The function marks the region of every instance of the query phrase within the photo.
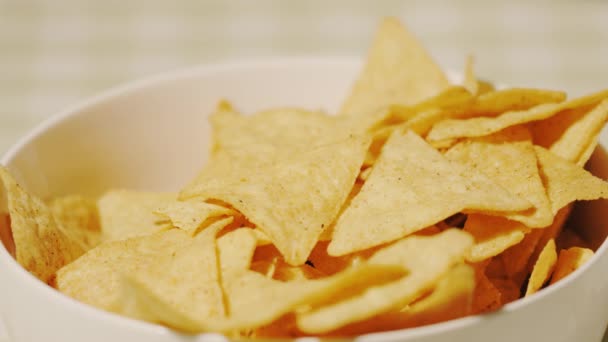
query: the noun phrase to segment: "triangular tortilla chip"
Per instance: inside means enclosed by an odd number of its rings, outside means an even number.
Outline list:
[[[512,221],[502,217],[484,215],[482,214],[469,214],[463,230],[469,233],[475,238],[475,244],[472,248],[467,256],[467,261],[472,262],[479,262],[488,259],[501,253],[508,248],[517,244],[524,239],[525,234],[530,229],[518,222]]]
[[[257,239],[253,229],[247,228],[240,228],[233,231],[229,232],[222,236],[217,241],[217,247],[220,264],[221,273],[227,273],[237,271],[242,271],[250,268],[252,259],[256,248]]]
[[[608,198],[608,182],[594,176],[589,172],[573,163],[561,158],[541,147],[536,146],[535,149],[539,163],[541,172],[546,190],[551,203],[552,209],[555,215],[562,208],[571,203],[578,200],[594,200],[602,198]]]
[[[58,223],[71,238],[80,242],[86,252],[87,251],[97,246],[101,240],[101,231],[99,214],[95,200],[77,195],[70,195],[59,197],[52,200],[49,204],[52,213]]]
[[[608,119],[608,100],[604,100],[594,107],[585,107],[563,112],[545,120],[534,122],[532,128],[535,144],[539,145],[548,149],[553,153],[565,159],[583,166],[591,154],[584,152],[589,149],[594,149],[597,144],[597,136],[605,124]]]
[[[551,280],[551,284],[553,284],[564,278],[584,265],[588,261],[593,257],[594,253],[591,249],[577,247],[573,247],[566,250],[561,250],[558,257],[555,268]]]
[[[154,322],[162,322],[172,327],[183,331],[195,333],[215,331],[220,332],[230,332],[261,327],[287,314],[308,306],[323,302],[340,295],[355,293],[369,286],[393,281],[405,275],[403,268],[389,265],[361,265],[360,267],[350,268],[333,276],[322,279],[285,282],[270,279],[259,273],[247,270],[226,274],[222,280],[227,300],[227,316],[223,318],[186,314],[170,301],[171,295],[153,291],[155,284],[127,278],[124,298],[131,298],[131,302],[127,302],[131,315]],[[180,292],[185,290],[188,284],[179,283],[174,285]]]
[[[296,266],[303,264],[318,240],[320,235],[335,219],[355,182],[369,145],[369,140],[361,137],[353,137],[343,141],[311,148],[272,164],[254,169],[237,170],[223,175],[214,174],[215,177],[200,177],[181,194],[185,197],[196,197],[202,199],[216,199],[228,203],[243,214],[270,238],[289,264]]]
[[[520,222],[531,228],[539,228],[549,226],[553,220],[553,214],[538,168],[537,159],[528,129],[524,126],[514,126],[492,135],[470,140],[457,144],[444,154],[448,159],[462,163],[483,173],[495,182],[512,193],[529,201],[534,205],[535,210],[523,213],[517,212],[504,215],[507,219]]]
[[[235,213],[234,210],[218,205],[194,200],[188,201],[176,201],[171,202],[166,206],[153,211],[161,219],[169,220],[174,227],[179,228],[187,232],[193,236],[197,233],[199,229],[207,219],[228,215]]]
[[[333,239],[328,247],[329,254],[335,256],[343,255],[365,249],[395,240],[434,224],[450,216],[466,209],[472,211],[511,212],[531,208],[529,202],[510,193],[480,173],[459,163],[450,161],[412,132],[402,133],[396,131],[386,144],[371,174],[359,193],[339,218],[334,229]]]
[[[59,291],[77,300],[105,310],[112,310],[117,298],[121,280],[121,274],[131,274],[139,268],[146,268],[157,261],[154,257],[159,253],[170,253],[177,252],[190,242],[191,238],[188,234],[178,229],[170,230],[124,240],[118,240],[104,243],[89,251],[81,257],[58,271],[55,284]]]
[[[313,142],[317,145],[333,141],[342,140],[355,130],[355,126],[349,126],[355,121],[344,118],[338,118],[334,116],[330,116],[322,112],[309,111],[296,108],[282,108],[263,111],[252,115],[241,115],[230,108],[226,109],[221,106],[210,117],[210,121],[213,131],[213,145],[212,152],[217,153],[227,149],[233,149],[254,144],[269,144],[283,147],[288,146],[299,147]],[[259,158],[266,157],[260,154]]]
[[[473,292],[475,288],[475,270],[467,264],[458,264],[451,269],[438,281],[436,286],[431,293],[400,310],[379,315],[364,321],[350,324],[329,333],[328,336],[354,336],[368,333],[408,328],[430,324],[462,317],[471,313],[473,296]]]
[[[506,275],[510,277],[520,276],[523,271],[525,271],[527,265],[537,246],[539,241],[544,233],[544,229],[531,229],[524,237],[521,242],[508,248],[498,257],[502,259],[504,266]]]
[[[385,265],[401,265],[411,272],[402,279],[384,285],[371,287],[359,294],[350,298],[336,298],[334,301],[318,307],[313,307],[310,311],[299,313],[297,317],[298,326],[302,331],[310,333],[323,333],[334,330],[348,324],[365,320],[382,313],[402,308],[412,302],[431,289],[444,274],[454,265],[462,261],[473,241],[469,234],[455,229],[451,229],[432,236],[414,236],[408,237],[378,251],[367,261],[372,264]]]
[[[412,104],[434,95],[448,86],[449,82],[440,68],[433,60],[418,40],[400,24],[399,20],[395,18],[386,18],[381,23],[371,47],[366,64],[350,95],[344,103],[340,112],[341,114],[354,115],[367,114],[389,105],[396,104]]]
[[[165,207],[176,200],[177,195],[174,193],[161,193],[126,190],[110,190],[99,198],[98,204],[102,233],[102,241],[109,241],[125,239],[154,233],[168,228],[168,225],[163,225],[157,223],[161,219],[153,212],[159,209]]]
[[[501,293],[495,285],[489,279],[486,274],[487,262],[474,264],[476,283],[475,290],[473,295],[472,312],[476,314],[492,311],[498,309],[501,305]]]
[[[126,282],[132,284],[144,284],[149,291],[166,303],[175,311],[186,317],[195,317],[201,320],[224,319],[227,313],[220,281],[219,263],[216,251],[216,234],[233,220],[230,218],[225,218],[214,223],[178,250],[171,253],[160,251],[154,257],[155,261],[142,268],[138,268],[128,273],[123,273],[122,276],[134,280]],[[134,306],[124,306],[124,299],[116,303],[116,311],[131,317],[149,319],[150,315],[146,312],[143,316]],[[123,293],[123,298],[130,297],[131,292]]]
[[[475,117],[467,119],[448,119],[440,122],[435,125],[428,134],[427,139],[432,140],[441,140],[450,138],[473,137],[488,135],[499,131],[510,126],[546,119],[564,111],[596,104],[608,97],[608,90],[607,90],[590,95],[561,103],[544,103],[525,110],[511,110],[494,117]]]
[[[467,55],[465,62],[465,67],[463,73],[464,74],[463,85],[470,93],[476,95],[479,90],[479,84],[476,77],[474,69],[474,57],[471,55]]]
[[[495,90],[494,86],[490,83],[486,81],[478,79],[474,69],[475,64],[475,60],[473,55],[468,55],[465,61],[465,67],[463,73],[464,76],[463,81],[463,85],[471,94],[476,96],[484,94]]]
[[[553,272],[557,258],[556,248],[554,240],[550,240],[544,247],[535,264],[529,279],[525,296],[528,296],[537,292],[550,278]]]
[[[17,262],[32,274],[45,283],[50,282],[58,269],[71,262],[83,254],[85,249],[81,242],[71,237],[56,220],[51,211],[41,199],[29,194],[18,185],[15,180],[4,167],[0,166],[0,203],[5,203],[8,207]]]

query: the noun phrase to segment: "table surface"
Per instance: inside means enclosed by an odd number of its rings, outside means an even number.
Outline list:
[[[399,16],[421,39],[445,68],[461,69],[467,54],[474,54],[480,75],[512,85],[561,89],[575,95],[608,87],[608,1],[538,1],[533,4],[523,1],[428,1],[421,3],[392,0],[377,1],[353,0],[324,1],[238,0],[122,1],[56,0],[0,0],[0,155],[23,134],[41,121],[69,105],[115,85],[151,74],[194,65],[253,57],[276,56],[363,56],[379,19],[385,15]]]

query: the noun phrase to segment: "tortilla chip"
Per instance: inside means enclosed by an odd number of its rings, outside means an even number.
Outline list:
[[[320,271],[325,274],[331,275],[341,271],[351,266],[353,256],[351,255],[342,257],[338,257],[330,256],[327,252],[327,247],[329,242],[324,241],[320,241],[315,247],[312,251],[308,259],[312,266]]]
[[[404,28],[396,18],[386,18],[381,23],[371,47],[365,67],[347,99],[343,104],[340,113],[348,115],[363,115],[392,104],[411,104],[419,102],[438,93],[450,84],[440,68],[432,59],[424,48],[413,35]]]
[[[471,55],[467,55],[465,63],[463,85],[471,94],[476,95],[479,90],[479,85],[477,79],[475,75],[474,66],[474,57]]]
[[[101,234],[100,220],[96,202],[91,199],[76,195],[70,195],[56,198],[49,203],[50,208],[52,213],[59,225],[63,227],[65,233],[75,240],[79,241],[83,247],[85,252],[100,244]]]
[[[220,266],[221,272],[225,273],[233,271],[242,271],[250,268],[257,242],[256,235],[253,229],[247,228],[240,228],[233,231],[229,232],[222,236],[217,241],[217,248],[219,255]]]
[[[331,277],[317,280],[283,282],[267,278],[257,272],[249,271],[238,272],[227,274],[222,280],[227,300],[228,317],[207,317],[184,314],[164,298],[162,294],[150,291],[150,283],[138,282],[134,283],[140,295],[142,304],[151,303],[154,304],[144,308],[146,313],[143,317],[149,320],[156,321],[160,320],[174,328],[188,332],[203,332],[207,331],[232,332],[247,329],[254,329],[268,324],[273,321],[302,307],[325,301],[340,294],[350,293],[374,284],[381,284],[396,280],[404,275],[404,270],[400,267],[381,265],[363,265],[359,267],[346,270]],[[171,315],[167,320],[166,315]]]
[[[562,208],[571,203],[578,200],[594,200],[602,198],[608,198],[608,183],[573,163],[561,158],[541,147],[536,146],[535,149],[539,163],[541,172],[546,190],[551,203],[552,209],[555,214]]]
[[[416,236],[408,237],[379,250],[367,261],[372,264],[385,265],[399,265],[409,270],[409,274],[401,279],[384,285],[370,287],[358,295],[347,298],[335,298],[321,306],[313,306],[311,310],[297,314],[297,320],[298,326],[302,331],[310,333],[325,333],[349,324],[365,320],[377,315],[401,308],[411,303],[425,293],[433,288],[440,278],[446,274],[452,266],[462,261],[473,241],[469,234],[455,229],[450,229],[439,234],[427,237],[423,236]]]
[[[425,136],[433,126],[437,122],[445,119],[445,112],[440,109],[430,109],[419,113],[415,116],[400,126],[405,130],[409,129],[410,130],[421,136]]]
[[[15,257],[15,245],[11,228],[10,217],[8,214],[0,214],[0,243],[2,243],[4,247],[11,256]]]
[[[500,293],[500,304],[505,305],[514,301],[521,297],[520,290],[520,284],[516,283],[513,279],[505,278],[495,278],[489,277],[488,279],[492,284]]]
[[[465,316],[471,312],[473,297],[475,286],[475,271],[471,266],[464,264],[460,264],[455,266],[449,271],[444,276],[438,283],[433,292],[429,295],[407,307],[402,312],[409,315],[411,320],[415,321],[414,326],[429,324]]]
[[[88,252],[73,262],[62,268],[57,272],[56,287],[59,291],[81,302],[106,310],[112,310],[119,294],[121,279],[121,274],[132,274],[139,269],[147,268],[156,263],[155,256],[160,253],[169,254],[179,251],[191,241],[191,237],[178,228],[124,240],[119,240],[103,243]]]
[[[519,275],[524,272],[532,255],[534,252],[537,245],[543,234],[543,229],[532,229],[526,234],[521,242],[507,249],[499,256],[503,262],[506,274],[509,277],[514,277]]]
[[[122,276],[134,279],[135,283],[142,284],[155,295],[163,301],[169,304],[173,310],[187,317],[195,317],[199,320],[209,320],[225,318],[228,312],[224,306],[224,298],[221,286],[219,264],[216,252],[216,234],[231,222],[233,218],[224,218],[207,227],[189,243],[176,252],[172,253],[159,253],[155,258],[155,262],[147,267],[138,269]],[[139,312],[123,312],[120,308],[116,310],[127,315],[135,314],[136,319]],[[223,267],[229,267],[230,262],[226,258]]]
[[[472,93],[464,86],[456,85],[451,85],[435,95],[412,105],[404,105],[396,104],[389,107],[394,116],[403,121],[409,120],[417,116],[419,113],[433,109],[440,109],[445,110],[453,108],[458,108],[466,105],[473,101],[474,98]]]
[[[554,240],[550,240],[545,246],[539,256],[535,264],[529,280],[525,296],[531,295],[537,292],[550,278],[553,272],[557,258],[556,248]]]
[[[169,220],[174,227],[179,228],[194,236],[205,221],[209,219],[227,215],[235,214],[234,210],[214,204],[197,201],[173,201],[164,207],[154,210],[154,213],[161,219]]]
[[[604,100],[594,107],[584,107],[566,111],[542,121],[534,122],[532,126],[535,144],[539,145],[548,149],[553,153],[569,161],[576,162],[589,145],[595,142],[593,139],[600,131],[608,118],[608,100]]]
[[[353,137],[346,140],[302,151],[276,163],[255,169],[239,170],[232,174],[216,175],[223,178],[200,178],[181,194],[185,197],[196,197],[202,199],[217,199],[228,203],[243,214],[270,238],[289,264],[296,266],[304,263],[324,230],[334,221],[353,186],[357,177],[369,144],[367,138]]]
[[[510,110],[493,117],[474,117],[466,119],[447,119],[436,124],[428,134],[427,139],[432,140],[441,140],[451,138],[474,137],[488,135],[494,133],[511,126],[549,118],[561,112],[591,105],[598,103],[608,97],[608,90],[580,98],[560,103],[545,103],[534,106],[529,109],[519,110]]]
[[[35,196],[29,194],[18,185],[15,180],[4,167],[0,166],[0,195],[3,199],[0,202],[7,204],[12,233],[12,240],[15,246],[15,254],[17,262],[33,275],[45,283],[52,281],[57,270],[76,259],[84,253],[84,247],[80,241],[76,240],[66,233],[65,229],[57,222],[52,213],[45,203]]]
[[[220,105],[215,113],[209,117],[213,130],[213,142],[212,153],[216,154],[225,150],[239,149],[251,145],[265,144],[279,146],[283,148],[287,146],[296,147],[309,144],[314,141],[317,146],[328,142],[343,140],[356,130],[355,125],[350,125],[355,121],[328,115],[322,112],[309,111],[295,108],[282,108],[264,111],[251,115],[241,115],[230,108],[227,110]],[[256,158],[277,158],[273,155],[257,155]]]
[[[575,271],[584,265],[588,261],[593,257],[594,253],[591,249],[577,247],[573,247],[566,250],[561,250],[558,258],[556,264],[555,269],[552,276],[550,285],[559,281]]]
[[[333,239],[328,246],[328,255],[339,256],[362,250],[398,239],[434,224],[462,210],[502,212],[524,210],[532,206],[529,202],[513,195],[490,180],[484,175],[459,163],[449,161],[412,132],[402,133],[396,131],[384,147],[382,153],[371,174],[359,193],[339,218],[334,229]]]
[[[110,241],[126,239],[139,236],[152,234],[162,230],[168,229],[169,225],[163,225],[159,224],[159,218],[154,212],[161,208],[167,207],[176,200],[176,194],[170,193],[160,193],[125,190],[112,190],[105,193],[98,201],[99,214],[100,218],[102,234],[102,241]]]
[[[322,278],[328,276],[313,267],[306,264],[299,266],[291,266],[284,263],[280,263],[276,268],[272,278],[283,282],[300,281],[318,279]]]
[[[475,264],[475,274],[476,284],[473,296],[472,311],[475,314],[483,313],[496,310],[502,305],[501,300],[501,293],[489,279],[485,273],[486,264]]]
[[[543,229],[542,228],[542,233],[535,247],[534,251],[530,257],[530,261],[528,264],[528,271],[531,272],[534,265],[533,262],[538,259],[538,257],[542,251],[543,247],[551,240],[556,240],[561,233],[570,214],[573,208],[573,204],[569,204],[559,210],[555,216],[553,223],[549,226]]]
[[[463,230],[469,233],[475,238],[475,244],[471,249],[467,256],[467,261],[472,262],[479,262],[488,259],[501,253],[508,248],[517,244],[523,240],[525,235],[529,230],[529,228],[520,223],[501,217],[489,216],[481,214],[471,214],[468,217]]]
[[[535,209],[534,211],[508,213],[504,215],[507,219],[520,222],[529,227],[534,228],[547,227],[553,220],[553,215],[550,203],[539,172],[537,159],[528,129],[524,126],[514,126],[492,135],[480,138],[465,141],[456,145],[444,154],[448,159],[462,163],[483,173],[495,182],[512,193],[527,200],[533,204]]]
[[[460,264],[455,266],[440,279],[431,293],[399,311],[390,312],[373,317],[365,321],[350,324],[329,333],[328,336],[353,336],[367,333],[415,327],[462,317],[471,314],[473,293],[475,286],[475,272],[471,266],[464,264]]]

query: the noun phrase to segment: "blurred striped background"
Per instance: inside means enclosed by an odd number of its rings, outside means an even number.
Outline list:
[[[394,15],[403,19],[426,44],[443,66],[460,70],[467,52],[475,54],[479,72],[487,78],[515,85],[558,88],[577,94],[608,86],[608,1],[538,1],[531,4],[526,1],[397,1],[338,0],[334,1],[230,0],[127,1],[55,0],[0,0],[0,154],[20,136],[38,122],[68,105],[112,86],[150,74],[198,64],[252,57],[302,55],[350,55],[363,56],[378,20],[385,15]]]

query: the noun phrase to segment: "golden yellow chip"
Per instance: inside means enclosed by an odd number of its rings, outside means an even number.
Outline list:
[[[471,312],[473,296],[475,287],[475,271],[471,266],[464,264],[460,264],[448,271],[443,278],[439,280],[436,287],[430,295],[416,302],[401,311],[409,316],[413,326],[423,325],[452,319],[465,316]]]
[[[536,247],[544,232],[543,229],[533,229],[528,233],[526,234],[521,242],[509,248],[502,253],[499,257],[502,259],[506,275],[510,277],[522,277],[521,273],[525,271],[527,265]]]
[[[109,241],[125,239],[154,233],[168,228],[170,225],[164,224],[160,224],[161,219],[154,213],[158,209],[166,207],[176,200],[177,195],[172,193],[162,193],[122,190],[112,190],[107,192],[98,200],[98,204],[102,234],[102,241]]]
[[[170,230],[124,240],[119,240],[103,243],[85,254],[73,262],[57,271],[56,288],[65,294],[80,301],[105,310],[112,310],[119,295],[121,279],[121,274],[131,274],[138,269],[146,268],[157,262],[154,257],[159,253],[173,253],[179,251],[192,240],[188,234],[178,229]]]
[[[170,202],[167,206],[152,211],[161,219],[169,220],[172,226],[179,228],[187,232],[191,235],[195,235],[206,220],[227,215],[235,214],[234,210],[214,204],[198,201],[176,201],[178,200]]]
[[[485,270],[486,266],[484,262],[480,264],[475,264],[475,272],[476,284],[473,296],[472,310],[474,314],[482,313],[497,310],[501,305],[501,293],[485,274]]]
[[[464,86],[456,85],[451,85],[435,95],[412,105],[404,105],[396,104],[389,107],[392,114],[400,121],[406,121],[416,117],[419,113],[433,109],[440,110],[451,110],[465,106],[472,102],[474,98],[472,93]]]
[[[500,114],[494,117],[474,117],[466,119],[447,119],[436,124],[428,134],[427,139],[432,140],[441,140],[450,138],[473,137],[488,135],[499,131],[508,127],[549,118],[561,112],[598,103],[608,97],[608,91],[603,91],[580,98],[560,103],[545,103],[537,105],[529,109],[521,110],[511,110]]]
[[[132,297],[132,290],[137,291],[140,285],[171,308],[171,312],[176,312],[185,317],[194,317],[198,320],[218,320],[226,317],[227,311],[224,305],[224,297],[220,282],[221,278],[218,259],[216,252],[216,234],[233,220],[231,218],[225,218],[212,224],[178,250],[170,253],[165,250],[158,251],[154,258],[154,262],[121,275],[126,278],[129,285],[124,290],[123,298]],[[141,309],[134,305],[125,306],[125,302],[122,298],[114,304],[113,309],[125,315],[137,318],[143,316],[149,319],[150,313],[147,308]],[[185,327],[176,326],[174,327],[189,330]],[[229,263],[225,263],[227,268]],[[143,315],[139,312],[143,310]]]
[[[69,195],[67,196],[59,197],[52,200],[49,204],[52,213],[59,225],[63,227],[65,233],[71,236],[72,239],[80,242],[86,252],[100,243],[101,235],[100,219],[96,203],[94,200],[77,195]]]
[[[82,243],[68,235],[55,219],[51,211],[41,199],[29,194],[18,185],[15,180],[4,167],[0,166],[0,197],[5,199],[8,210],[12,232],[12,240],[15,246],[15,256],[18,263],[43,282],[50,282],[58,269],[71,262],[83,254],[85,248]]]
[[[7,212],[6,214],[0,214],[0,241],[11,256],[15,257],[15,244],[13,238],[10,221],[10,217]],[[0,204],[0,208],[4,205]]]
[[[470,314],[472,309],[473,293],[475,286],[475,272],[471,266],[464,264],[460,264],[455,266],[440,279],[432,292],[400,310],[379,315],[364,321],[347,325],[329,333],[330,336],[352,336],[366,333],[372,331],[376,332],[420,326],[462,317]]]
[[[564,278],[584,265],[588,261],[593,257],[594,253],[591,249],[577,247],[573,247],[566,250],[561,250],[559,254],[551,280],[551,284],[555,283]]]
[[[537,159],[528,129],[524,126],[514,126],[492,135],[462,142],[449,149],[445,154],[448,159],[462,163],[485,174],[493,181],[514,194],[527,200],[533,204],[535,209],[530,211],[509,213],[504,215],[507,219],[520,222],[530,228],[539,228],[549,226],[553,220],[553,212],[539,172]]]
[[[542,121],[534,122],[532,126],[535,144],[539,145],[548,149],[553,153],[565,159],[583,166],[589,156],[584,156],[585,151],[596,146],[598,134],[608,119],[608,100],[604,100],[594,107],[585,107],[563,112],[559,114]]]
[[[371,47],[366,64],[346,101],[342,105],[341,114],[354,115],[367,114],[389,105],[398,104],[411,104],[419,102],[438,93],[449,85],[446,77],[415,37],[402,26],[397,18],[386,18],[381,23]]]
[[[494,86],[490,83],[483,80],[478,79],[475,73],[474,66],[475,61],[473,55],[468,55],[465,61],[465,67],[463,73],[464,74],[463,85],[470,93],[476,96],[490,92],[494,90]]]
[[[288,263],[295,266],[303,264],[324,230],[334,221],[355,182],[369,145],[369,139],[358,137],[353,137],[346,140],[309,149],[274,163],[256,169],[238,170],[231,174],[218,175],[214,178],[200,178],[182,194],[187,197],[197,197],[201,199],[217,199],[228,203],[243,214],[261,230],[268,235]]]
[[[550,278],[553,272],[557,258],[556,248],[554,240],[550,240],[544,247],[535,264],[529,280],[525,296],[531,295],[537,292]]]
[[[381,265],[363,265],[323,279],[285,282],[270,279],[259,273],[247,270],[227,274],[222,280],[222,285],[226,294],[228,315],[224,318],[218,317],[186,314],[169,300],[174,295],[155,292],[150,288],[155,284],[140,282],[131,282],[131,286],[136,289],[141,297],[137,299],[142,305],[133,305],[143,311],[147,320],[158,321],[164,318],[165,323],[174,328],[188,332],[200,332],[211,331],[228,332],[260,327],[302,307],[325,301],[340,294],[347,294],[368,286],[394,281],[404,275],[404,270],[400,267]],[[173,285],[181,291],[187,289],[190,285],[179,282]],[[193,303],[189,305],[204,305],[201,303]]]
[[[474,69],[474,58],[471,54],[466,57],[465,63],[463,85],[472,95],[477,95],[479,90],[479,85]]]
[[[473,243],[473,239],[468,234],[456,229],[451,229],[432,236],[416,236],[408,237],[379,250],[367,261],[372,264],[385,265],[400,265],[408,270],[409,274],[400,280],[383,285],[370,287],[358,295],[347,298],[335,298],[330,302],[306,312],[298,313],[297,318],[298,327],[304,332],[313,333],[325,333],[349,324],[365,320],[382,313],[401,308],[409,304],[426,292],[432,289],[439,279],[454,265],[462,261],[466,253]]]
[[[220,105],[216,112],[209,117],[213,130],[213,143],[212,152],[216,154],[226,150],[241,149],[249,145],[267,144],[277,150],[285,150],[285,147],[299,147],[303,145],[308,145],[312,142],[319,145],[328,142],[342,140],[357,129],[353,120],[340,119],[321,112],[308,111],[294,108],[284,108],[264,111],[248,116],[242,115],[229,108],[224,108]],[[275,155],[259,155],[255,157],[269,160],[278,157]]]
[[[482,215],[484,214],[469,214],[463,230],[469,233],[475,238],[475,243],[466,257],[468,262],[479,262],[488,259],[501,253],[508,248],[517,244],[523,240],[525,235],[529,230],[529,228],[520,223],[501,217]]]
[[[555,215],[559,210],[572,202],[579,200],[593,200],[603,198],[608,198],[608,183],[573,163],[561,158],[541,147],[536,146],[535,149],[544,181],[547,194],[550,200],[553,211]]]
[[[247,228],[239,228],[220,237],[217,241],[218,258],[219,258],[221,272],[225,273],[233,271],[242,271],[250,268],[257,243],[256,235],[253,229]]]
[[[465,209],[473,211],[509,212],[529,209],[532,205],[527,201],[510,193],[480,173],[459,163],[449,161],[412,132],[405,133],[395,132],[384,147],[372,173],[350,205],[339,218],[335,226],[333,236],[328,248],[329,255],[338,256],[362,250],[398,239],[434,224]]]
[[[570,214],[573,208],[573,204],[569,204],[558,211],[555,216],[552,224],[546,228],[542,229],[542,233],[535,247],[534,251],[530,257],[530,261],[528,264],[528,271],[531,271],[533,267],[533,261],[537,260],[538,257],[542,251],[543,247],[551,240],[556,240],[561,233]]]

